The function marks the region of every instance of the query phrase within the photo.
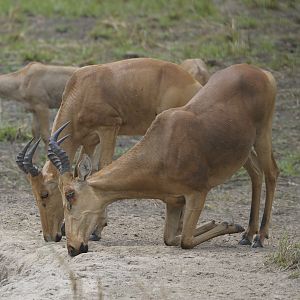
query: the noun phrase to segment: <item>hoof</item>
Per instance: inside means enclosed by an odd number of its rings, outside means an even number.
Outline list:
[[[92,241],[99,241],[101,238],[101,236],[99,236],[93,233],[92,236],[91,234],[89,240]]]
[[[254,248],[262,248],[263,246],[262,242],[261,241],[259,236],[256,236],[253,243],[251,247]]]
[[[243,237],[239,242],[240,245],[252,245],[252,243],[247,237]]]

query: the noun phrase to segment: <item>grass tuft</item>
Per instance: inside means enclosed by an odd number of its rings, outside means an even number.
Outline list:
[[[272,264],[278,267],[283,270],[294,270],[292,274],[291,273],[290,278],[298,278],[300,274],[300,243],[298,242],[294,242],[290,240],[287,234],[284,234],[281,238],[279,242],[279,245],[276,251],[268,256],[267,261],[268,264]]]

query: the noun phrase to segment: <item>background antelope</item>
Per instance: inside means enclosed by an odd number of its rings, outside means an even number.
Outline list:
[[[33,114],[32,131],[33,138],[37,139],[41,136],[46,146],[47,145],[50,134],[50,109],[54,109],[60,107],[63,92],[66,84],[72,73],[79,69],[79,67],[46,65],[38,62],[32,62],[19,70],[12,73],[0,75],[0,98],[17,101],[23,104],[27,110]],[[180,66],[190,73],[197,80],[203,85],[206,83],[209,75],[205,63],[200,59],[189,59],[182,62]]]
[[[86,157],[78,166],[78,178],[73,176],[67,154],[61,149],[57,137],[67,124],[61,127],[50,139],[48,156],[60,172],[60,188],[63,198],[68,252],[72,257],[88,250],[88,238],[107,205],[119,199],[138,198],[157,198],[163,200],[167,205],[164,239],[166,245],[179,245],[183,248],[191,248],[207,240],[222,234],[240,232],[244,230],[240,225],[212,222],[196,228],[207,194],[210,190],[232,176],[243,165],[251,177],[253,192],[249,225],[240,242],[243,245],[251,243],[255,234],[253,247],[261,247],[268,236],[270,218],[278,171],[273,155],[271,141],[271,134],[276,92],[276,85],[273,77],[270,73],[249,65],[243,64],[230,67],[213,75],[207,84],[183,107],[168,110],[158,115],[142,140],[120,158],[100,171],[90,176],[92,168],[90,160]],[[266,189],[266,203],[260,228],[258,232],[259,206],[263,174],[265,175]],[[185,204],[182,228],[180,222]],[[250,152],[253,146],[256,152]],[[70,127],[74,126],[71,119]]]
[[[117,135],[143,135],[146,131],[158,113],[170,108],[181,106],[187,103],[201,87],[200,83],[195,80],[191,75],[176,64],[148,58],[140,58],[121,61],[108,64],[83,67],[74,73],[68,82],[63,96],[63,100],[54,122],[52,134],[68,120],[72,121],[66,132],[72,136],[64,143],[63,147],[72,163],[79,145],[83,145],[83,151],[93,157],[95,170],[109,164],[112,160]],[[29,150],[29,145],[19,153],[17,160],[18,165],[27,175],[29,180],[40,211],[44,237],[46,241],[59,241],[61,237],[61,224],[63,220],[63,211],[61,195],[58,188],[58,174],[56,169],[48,160],[40,172],[32,163],[32,156],[37,146],[36,142]],[[105,223],[101,217],[95,239],[97,239]],[[94,148],[101,141],[100,151],[94,154]]]
[[[0,98],[17,101],[23,104],[28,112],[32,112],[33,116],[32,131],[33,137],[37,139],[41,136],[45,144],[47,146],[50,134],[50,109],[59,108],[62,96],[66,83],[74,71],[78,69],[77,67],[70,67],[49,65],[45,65],[41,63],[33,62],[27,65],[23,68],[15,72],[7,74],[0,75]]]

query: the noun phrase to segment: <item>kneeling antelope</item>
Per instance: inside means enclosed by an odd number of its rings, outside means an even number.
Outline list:
[[[52,130],[52,134],[70,119],[71,123],[66,130],[72,136],[62,145],[67,154],[71,163],[79,146],[83,145],[83,151],[89,155],[93,155],[94,169],[98,171],[98,164],[101,168],[111,163],[117,135],[143,135],[159,113],[167,109],[185,105],[202,86],[191,75],[176,64],[148,58],[140,58],[121,61],[107,64],[84,67],[73,73],[65,89],[61,106],[56,116]],[[40,213],[44,237],[46,241],[59,241],[61,237],[60,225],[63,220],[63,211],[61,195],[58,186],[58,173],[55,167],[47,161],[42,170],[38,170],[32,163],[32,156],[37,146],[36,144],[30,148],[26,147],[18,156],[17,161],[20,168],[26,173],[31,185]],[[95,239],[97,239],[105,222],[100,221],[100,226],[96,233]],[[100,142],[100,152],[94,153],[94,148]]]
[[[249,225],[240,242],[242,244],[251,244],[255,235],[253,247],[263,246],[264,239],[268,237],[269,224],[278,171],[273,155],[271,141],[272,118],[274,111],[276,88],[275,80],[270,73],[246,64],[232,66],[214,74],[206,85],[183,107],[168,110],[158,115],[142,140],[120,158],[100,171],[91,175],[91,162],[86,156],[77,167],[79,176],[74,179],[66,152],[61,149],[56,140],[63,127],[50,139],[48,156],[60,172],[60,188],[63,199],[68,253],[73,256],[88,250],[88,237],[95,227],[99,216],[109,204],[119,199],[140,198],[154,198],[163,200],[166,204],[166,220],[164,232],[165,245],[179,245],[183,248],[191,248],[218,235],[244,231],[240,225],[224,223],[217,224],[213,222],[196,228],[208,192],[214,187],[222,183],[229,178],[243,165],[248,172],[252,182],[252,199]],[[260,196],[264,174],[266,189],[266,203],[260,229],[258,229]],[[183,224],[181,224],[181,216],[184,206]]]

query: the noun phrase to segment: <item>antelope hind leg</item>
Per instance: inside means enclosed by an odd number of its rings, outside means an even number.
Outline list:
[[[271,143],[271,138],[269,133],[266,137],[263,136],[259,138],[255,146],[259,161],[262,166],[265,175],[266,193],[266,197],[264,211],[259,232],[256,236],[252,245],[253,248],[259,247],[263,247],[263,243],[265,239],[269,237],[269,227],[271,219],[271,214],[277,180],[279,172],[276,162],[273,155]]]
[[[258,233],[259,219],[259,212],[261,193],[263,177],[263,172],[256,155],[254,151],[252,150],[247,161],[244,166],[251,179],[252,189],[252,197],[250,215],[249,220],[249,224],[247,229],[238,244],[245,245],[252,245],[253,236]]]

